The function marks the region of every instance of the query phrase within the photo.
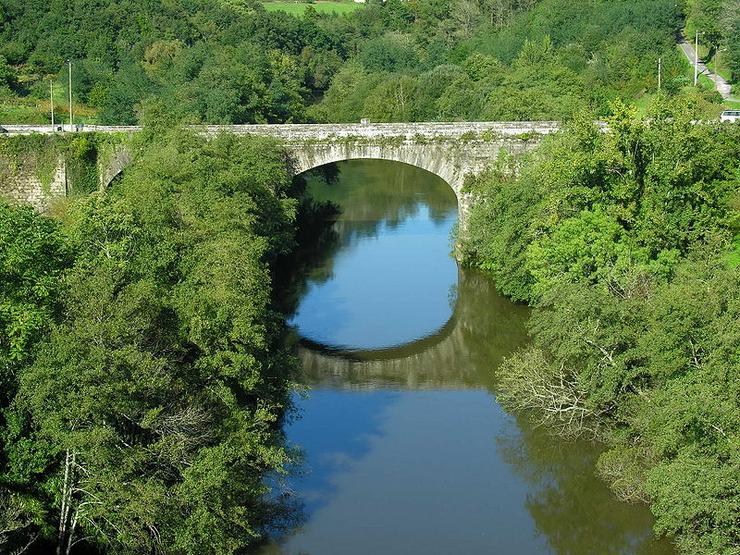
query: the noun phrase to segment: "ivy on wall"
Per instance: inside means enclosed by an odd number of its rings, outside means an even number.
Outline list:
[[[60,134],[48,135],[33,135],[5,137],[0,140],[0,196],[13,197],[14,191],[24,187],[32,187],[36,183],[40,183],[44,195],[48,195],[55,175],[60,167],[64,164],[66,172],[67,195],[86,195],[97,189],[100,184],[100,169],[109,164],[118,147],[129,139],[127,134],[112,134],[86,133],[77,135]]]

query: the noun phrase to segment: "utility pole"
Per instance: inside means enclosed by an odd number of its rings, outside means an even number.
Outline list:
[[[73,131],[73,113],[72,90],[72,64],[71,59],[68,62],[68,78],[69,100],[69,113],[70,131]]]
[[[55,132],[55,124],[54,101],[54,89],[53,84],[54,84],[53,80],[54,79],[50,80],[50,86],[51,108],[51,119],[52,133]]]
[[[695,49],[694,72],[694,86],[697,86],[698,82],[698,41],[699,33],[697,29],[695,37]]]
[[[658,57],[658,90],[660,93],[662,81],[662,58]]]

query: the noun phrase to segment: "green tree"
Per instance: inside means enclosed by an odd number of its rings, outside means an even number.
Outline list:
[[[363,106],[363,115],[374,121],[414,121],[416,117],[415,111],[416,107],[417,83],[413,77],[402,75],[398,75],[387,79],[369,92]]]
[[[407,37],[395,35],[389,35],[369,40],[363,47],[358,57],[363,66],[370,71],[392,72],[410,69],[418,63],[418,57],[415,50]]]
[[[16,82],[16,76],[14,68],[9,65],[6,58],[0,54],[0,87],[5,87],[10,88],[14,86]]]
[[[72,262],[72,251],[60,232],[56,222],[38,215],[29,207],[15,207],[0,201],[0,407],[5,408],[17,389],[17,373],[32,360],[35,345],[49,331],[50,327],[60,316],[62,287],[60,281],[64,271]]]
[[[615,103],[607,132],[598,131],[588,120],[576,121],[566,133],[548,139],[537,151],[515,164],[504,158],[482,178],[467,185],[481,199],[472,212],[465,238],[466,255],[493,275],[501,291],[536,304],[529,325],[534,344],[504,362],[499,372],[499,399],[512,410],[525,410],[560,434],[599,436],[609,447],[599,460],[598,470],[622,500],[650,502],[658,533],[673,535],[686,553],[732,553],[740,545],[737,436],[740,411],[738,403],[740,274],[727,255],[737,231],[738,139],[736,128],[695,124],[691,105],[657,101],[648,112],[649,120],[641,121],[625,106]]]
[[[290,183],[282,152],[272,142],[220,137],[206,143],[185,133],[147,141],[147,153],[110,192],[96,193],[75,203],[66,218],[66,230],[79,255],[64,279],[64,317],[36,349],[33,362],[19,377],[19,390],[12,403],[4,444],[7,468],[3,478],[12,491],[25,492],[36,504],[33,531],[63,551],[80,542],[118,552],[147,551],[235,553],[255,543],[280,507],[266,499],[265,473],[280,470],[289,458],[282,445],[279,425],[287,403],[287,384],[294,365],[280,344],[281,321],[271,308],[271,261],[292,247],[295,201],[289,197]]]

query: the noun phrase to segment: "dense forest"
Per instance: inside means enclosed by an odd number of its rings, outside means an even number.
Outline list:
[[[622,104],[615,104],[608,119],[610,133],[604,134],[587,119],[574,121],[567,131],[551,138],[524,160],[500,159],[488,173],[467,186],[482,199],[474,208],[464,246],[469,262],[489,272],[502,292],[536,307],[529,322],[533,345],[509,358],[498,371],[501,401],[512,410],[525,412],[559,435],[597,438],[609,445],[598,462],[598,471],[622,500],[651,503],[657,532],[674,536],[684,552],[695,554],[736,553],[740,545],[740,452],[740,245],[736,242],[740,229],[740,127],[694,126],[691,106],[658,102],[650,108],[648,123]]]
[[[344,16],[320,14],[310,7],[298,18],[246,0],[0,0],[0,123],[47,123],[50,85],[54,84],[58,117],[66,118],[67,60],[72,61],[77,121],[149,125],[136,139],[143,154],[109,189],[66,199],[51,217],[0,201],[0,551],[151,553],[240,553],[259,542],[267,528],[291,519],[295,508],[268,494],[265,475],[283,472],[293,457],[282,436],[295,362],[282,341],[284,327],[274,290],[280,259],[297,244],[300,180],[291,181],[280,145],[264,140],[220,136],[208,142],[177,128],[184,123],[470,120],[564,120],[567,127],[522,158],[501,157],[466,187],[478,201],[459,241],[464,262],[488,272],[504,295],[534,307],[530,323],[532,344],[497,368],[501,402],[561,435],[596,439],[607,445],[596,469],[622,500],[651,504],[658,534],[670,535],[687,554],[737,554],[740,550],[740,171],[740,125],[694,124],[723,109],[715,90],[691,87],[691,70],[675,45],[680,36],[700,32],[709,58],[719,55],[735,80],[740,72],[740,6],[736,0],[401,0],[373,1]],[[657,91],[657,58],[662,58],[662,91]],[[593,125],[595,118],[608,121],[608,134]]]
[[[283,323],[273,307],[270,283],[274,260],[291,248],[296,204],[281,150],[270,142],[225,137],[208,142],[177,131],[143,138],[148,152],[121,182],[105,192],[76,197],[55,220],[0,201],[0,403],[2,407],[0,465],[0,552],[9,553],[33,543],[36,553],[95,547],[114,553],[233,553],[259,540],[266,525],[290,517],[289,508],[266,498],[265,472],[281,470],[289,459],[280,431],[294,362],[282,345]]]
[[[676,95],[691,83],[690,69],[675,45],[682,28],[702,27],[713,52],[720,48],[736,73],[738,61],[737,18],[726,17],[724,5],[734,6],[733,0],[690,0],[684,7],[673,0],[590,0],[576,3],[565,0],[424,0],[372,2],[344,17],[308,10],[303,18],[265,10],[261,3],[242,0],[182,0],[170,2],[76,0],[72,2],[32,0],[3,0],[0,4],[0,120],[7,122],[48,122],[50,82],[55,84],[58,115],[65,117],[68,74],[65,60],[73,61],[73,92],[78,120],[112,124],[133,124],[147,101],[158,98],[168,110],[189,121],[213,123],[359,121],[362,117],[377,121],[497,119],[502,120],[564,119],[586,107],[603,116],[610,101],[619,98],[642,105],[657,90],[657,58],[663,60],[663,90]],[[711,90],[703,93],[708,104],[719,100]]]

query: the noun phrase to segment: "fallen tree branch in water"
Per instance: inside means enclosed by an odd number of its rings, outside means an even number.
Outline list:
[[[547,359],[541,349],[529,348],[507,359],[502,365],[499,371],[497,398],[509,410],[516,412],[526,412],[539,425],[545,425],[557,435],[572,437],[598,435],[598,413],[584,405],[585,393],[579,386],[575,374],[563,365],[555,365]]]

